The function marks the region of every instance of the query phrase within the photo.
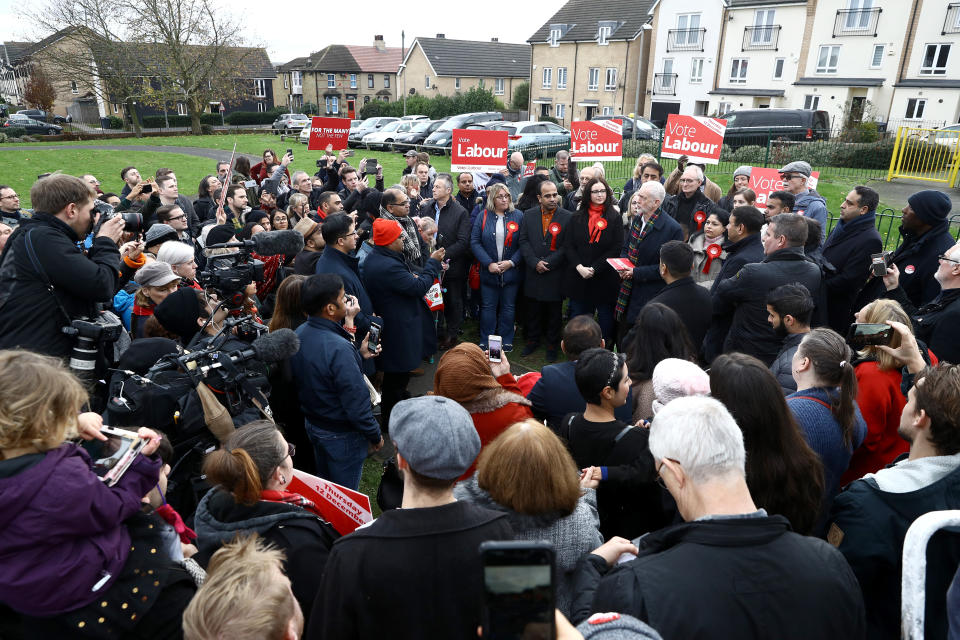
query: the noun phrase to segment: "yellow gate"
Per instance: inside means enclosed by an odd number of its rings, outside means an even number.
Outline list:
[[[951,185],[955,184],[960,166],[960,129],[931,129],[900,126],[898,130],[887,178],[887,182],[894,178],[907,178]]]

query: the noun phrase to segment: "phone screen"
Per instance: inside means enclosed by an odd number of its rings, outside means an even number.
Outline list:
[[[893,328],[887,324],[871,323],[855,323],[850,326],[847,338],[848,343],[855,348],[859,348],[872,345],[889,345],[893,336]]]
[[[368,348],[372,348],[378,346],[380,341],[381,329],[379,325],[375,323],[371,323],[370,327],[368,331]]]
[[[490,335],[488,337],[488,342],[489,360],[493,362],[501,362],[502,358],[502,340],[500,336]]]
[[[510,640],[517,639],[555,639],[555,595],[553,579],[553,550],[549,543],[502,543],[492,548],[489,542],[482,546],[485,605],[483,638]]]
[[[108,435],[106,441],[94,440],[83,442],[83,446],[93,461],[93,470],[99,477],[104,477],[114,469],[139,439],[134,433],[129,437],[115,435]]]
[[[369,158],[365,166],[365,173],[372,175],[377,173],[377,169],[378,161],[374,158]]]

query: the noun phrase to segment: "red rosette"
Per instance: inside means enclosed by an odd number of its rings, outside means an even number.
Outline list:
[[[597,221],[596,226],[597,229],[601,230],[605,229],[607,225],[607,221],[605,219],[601,218],[601,219]]]
[[[599,242],[600,236],[605,228],[606,228],[608,223],[605,219],[601,218],[595,223],[595,231],[591,234],[590,241],[592,243]]]
[[[504,246],[511,246],[513,234],[519,229],[519,225],[514,221],[511,221],[506,224],[507,234],[504,241]]]
[[[555,252],[556,248],[556,243],[558,235],[561,230],[561,226],[555,222],[548,226],[548,230],[552,237],[551,241],[550,250]]]
[[[707,260],[702,271],[704,274],[708,274],[710,270],[712,262],[714,259],[719,257],[722,253],[722,247],[715,243],[713,243],[706,247]]]
[[[707,217],[704,211],[700,210],[697,210],[693,217],[697,224],[697,230],[700,230]]]

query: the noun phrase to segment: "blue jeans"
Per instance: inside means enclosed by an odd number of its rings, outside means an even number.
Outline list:
[[[306,430],[313,447],[317,470],[319,477],[354,490],[358,490],[364,461],[367,456],[369,441],[360,432],[327,431],[306,421]]]
[[[615,304],[597,303],[584,300],[579,300],[571,298],[569,302],[569,316],[572,318],[578,315],[587,315],[592,318],[595,311],[600,329],[607,348],[612,350],[615,343],[615,336],[613,335],[614,325],[614,316]]]
[[[506,285],[502,287],[481,282],[480,342],[486,346],[488,335],[497,335],[501,336],[504,347],[513,345],[514,337],[515,304],[519,287],[518,283]]]

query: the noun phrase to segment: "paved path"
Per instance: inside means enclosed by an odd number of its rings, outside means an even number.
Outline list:
[[[953,213],[960,214],[960,189],[948,187],[944,184],[932,183],[923,181],[897,178],[890,182],[883,180],[871,180],[867,185],[877,191],[882,202],[898,211],[907,205],[907,197],[919,191],[931,189],[945,193],[951,198]]]
[[[138,145],[60,145],[38,146],[24,146],[16,145],[8,148],[19,150],[58,150],[89,149],[123,151],[154,152],[175,153],[218,160],[220,159],[229,160],[230,150],[211,149],[196,147],[164,146]],[[242,154],[255,161],[259,161],[259,155]]]

